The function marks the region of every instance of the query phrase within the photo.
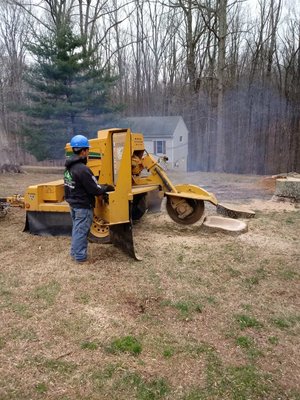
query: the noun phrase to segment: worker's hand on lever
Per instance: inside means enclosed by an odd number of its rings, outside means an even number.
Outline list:
[[[106,184],[102,184],[104,185],[101,185],[101,189],[105,191],[104,192],[102,195],[98,196],[103,199],[105,203],[108,203],[108,197],[109,199],[108,193],[113,191],[115,190],[114,186]]]
[[[105,185],[101,185],[101,187],[104,191],[105,192],[111,192],[115,190],[114,186],[107,184],[103,184]]]

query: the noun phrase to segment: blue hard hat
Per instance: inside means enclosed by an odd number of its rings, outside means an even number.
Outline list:
[[[71,140],[70,144],[72,148],[90,148],[90,145],[88,140],[85,136],[81,135],[75,135]]]

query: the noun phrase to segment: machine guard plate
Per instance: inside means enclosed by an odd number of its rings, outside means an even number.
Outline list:
[[[110,237],[111,241],[115,246],[119,248],[127,254],[137,260],[140,261],[142,260],[135,252],[134,246],[132,225],[131,221],[126,223],[118,224],[114,225],[110,225]]]
[[[177,192],[166,192],[165,195],[167,196],[171,196],[184,198],[198,200],[208,201],[217,206],[218,202],[214,195],[195,185],[186,184],[188,185],[186,185],[176,185]]]
[[[36,235],[45,236],[70,236],[72,231],[72,223],[71,216],[69,212],[48,212],[30,211],[26,211],[26,221],[24,230]]]

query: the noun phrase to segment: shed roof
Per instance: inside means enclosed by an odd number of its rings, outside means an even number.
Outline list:
[[[152,116],[148,117],[129,117],[121,121],[126,127],[130,128],[132,132],[141,133],[143,134],[145,138],[172,138],[175,130],[179,122],[183,118],[180,116],[153,117]]]

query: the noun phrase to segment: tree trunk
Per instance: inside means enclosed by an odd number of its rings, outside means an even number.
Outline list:
[[[218,82],[217,87],[218,91],[217,108],[217,127],[216,150],[216,155],[215,170],[219,172],[223,172],[225,164],[225,140],[224,117],[224,82],[225,66],[226,46],[227,24],[227,0],[219,0],[218,17],[219,21],[218,48],[218,53],[217,76]]]

